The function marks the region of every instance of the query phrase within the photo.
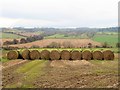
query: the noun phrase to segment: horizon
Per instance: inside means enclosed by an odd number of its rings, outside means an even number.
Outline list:
[[[115,26],[111,27],[95,27],[97,28],[93,27],[0,27],[1,28],[8,28],[12,29],[17,28],[27,28],[25,29],[29,28],[27,29],[32,28],[53,28],[58,29],[56,28],[61,29],[72,29],[83,28],[96,29],[101,28],[99,29],[106,28],[119,28],[119,26]]]

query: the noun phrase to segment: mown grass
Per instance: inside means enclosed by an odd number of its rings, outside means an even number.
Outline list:
[[[36,77],[42,73],[41,69],[43,68],[41,67],[44,67],[46,62],[48,61],[46,60],[33,60],[35,61],[30,61],[32,62],[28,63],[21,67],[16,70],[17,73],[24,73],[27,77],[24,78],[24,79],[29,81],[30,79],[30,81],[34,79]]]
[[[31,70],[29,69],[35,68],[33,67],[39,64],[39,62],[42,63],[39,61],[33,60],[35,61],[32,61],[26,64],[18,69],[17,68],[17,72],[26,73],[24,72]]]

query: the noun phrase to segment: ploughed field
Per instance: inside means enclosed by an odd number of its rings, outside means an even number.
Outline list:
[[[118,87],[118,54],[115,54],[115,56],[114,60],[51,60],[24,60],[20,59],[14,60],[10,60],[2,64],[3,76],[3,80],[2,78],[4,88],[17,88],[15,87],[22,88],[36,88],[34,87],[41,88],[91,88],[99,88],[97,87],[106,88],[114,88]]]
[[[59,55],[54,55],[50,58],[53,58],[53,60],[48,60],[46,56],[45,58],[43,53],[42,58],[44,59],[37,59],[33,60],[29,59],[28,60],[24,59],[20,59],[8,60],[1,65],[3,73],[2,74],[3,88],[99,88],[97,87],[104,88],[114,88],[118,87],[118,52],[117,54],[114,48],[110,50],[114,52],[114,60],[95,60],[97,59],[88,60],[81,58],[83,59],[78,60],[73,57],[74,58],[70,60],[54,59],[54,56],[57,56],[58,59]],[[41,53],[45,49],[29,49],[32,54],[35,54],[31,51],[37,50]],[[59,51],[59,49],[46,49],[49,50],[51,52],[55,50]],[[3,51],[5,55],[1,55],[6,57],[6,53],[10,52],[8,51]],[[71,50],[72,52],[72,49],[66,49],[66,50],[72,53]],[[80,52],[82,50],[76,49],[73,50],[74,51],[78,51]],[[91,52],[93,53],[92,50],[95,51],[97,50],[92,48]],[[17,50],[22,52],[25,50]],[[28,54],[24,54],[26,58]],[[108,50],[109,49],[104,49],[104,51]],[[60,49],[60,52],[64,50]],[[100,52],[103,49],[99,49]],[[83,51],[87,50],[89,49],[85,49]],[[74,54],[78,54],[78,52],[77,53]]]

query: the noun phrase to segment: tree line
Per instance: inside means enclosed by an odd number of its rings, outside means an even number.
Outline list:
[[[39,40],[42,40],[43,38],[43,36],[37,35],[34,36],[25,38],[21,38],[20,40],[14,39],[11,41],[6,41],[2,44],[5,45],[9,45],[16,44],[20,44],[27,43]]]

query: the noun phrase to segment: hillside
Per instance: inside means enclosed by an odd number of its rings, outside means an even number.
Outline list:
[[[88,39],[43,39],[45,40],[41,40],[29,43],[24,44],[10,45],[11,46],[22,48],[25,47],[29,48],[33,46],[46,47],[46,46],[51,44],[53,42],[60,43],[61,44],[65,42],[68,42],[68,45],[70,43],[76,47],[83,47],[88,45],[88,43],[91,43],[95,46],[96,45],[100,46],[101,44],[101,43],[93,41],[94,40]]]

